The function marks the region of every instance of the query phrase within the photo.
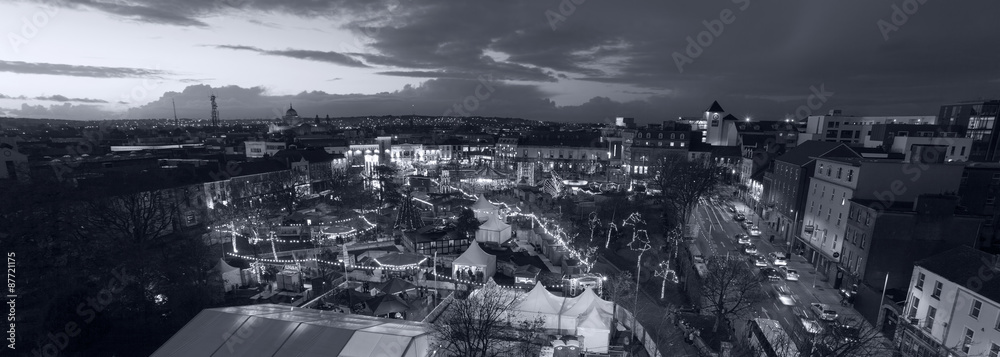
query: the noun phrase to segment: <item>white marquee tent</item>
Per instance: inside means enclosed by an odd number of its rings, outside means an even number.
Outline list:
[[[457,273],[465,269],[469,269],[473,271],[481,270],[484,274],[484,280],[488,280],[494,276],[496,271],[496,256],[488,254],[480,247],[478,243],[473,242],[469,246],[466,251],[453,261],[453,278],[459,278]]]
[[[477,219],[482,220],[486,219],[491,216],[494,216],[498,214],[499,210],[496,206],[486,199],[484,195],[480,194],[477,200],[471,207],[475,214]]]
[[[544,329],[553,330],[559,333],[579,336],[583,337],[583,347],[588,351],[606,353],[608,349],[612,324],[613,304],[598,297],[592,289],[586,289],[579,296],[570,298],[559,297],[549,292],[539,283],[528,293],[523,297],[513,313],[517,318],[528,319],[539,317],[545,317]]]
[[[476,242],[484,242],[503,243],[510,239],[511,235],[511,226],[501,220],[496,214],[492,214],[488,218],[486,222],[480,225],[476,233]]]
[[[243,285],[241,270],[239,268],[231,266],[224,261],[224,259],[220,258],[218,264],[213,268],[213,272],[219,274],[226,292],[233,290],[234,286],[238,286]]]
[[[429,355],[429,344],[430,324],[358,315],[335,313],[270,304],[204,309],[155,352],[151,357],[226,356],[255,357],[260,356],[276,357],[280,356],[425,357]]]

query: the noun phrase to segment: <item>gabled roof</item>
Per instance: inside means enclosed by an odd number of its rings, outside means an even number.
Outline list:
[[[776,161],[780,161],[786,163],[798,166],[804,166],[815,160],[816,157],[835,157],[839,156],[852,157],[859,157],[856,152],[843,143],[809,140],[793,148],[777,158]]]
[[[487,212],[497,212],[497,207],[487,200],[484,195],[480,195],[476,202],[472,205],[471,209],[478,211]]]
[[[547,291],[543,285],[539,282],[524,296],[520,304],[518,305],[517,310],[536,313],[551,314],[555,315],[559,314],[562,308],[563,298],[558,297]]]
[[[731,114],[727,114],[723,119],[725,121],[737,121],[737,123],[740,119],[736,117]]]
[[[488,264],[495,256],[488,254],[474,241],[464,253],[454,260],[453,264],[457,264],[469,266],[482,266]]]
[[[418,357],[425,356],[431,325],[422,323],[349,314],[331,313],[318,310],[268,304],[209,309],[203,310],[157,350],[151,356],[164,357],[211,356],[215,355],[250,356],[368,356]],[[252,339],[240,335],[252,328]]]
[[[510,225],[500,220],[496,214],[490,214],[486,222],[482,223],[479,228],[481,230],[496,231],[500,231],[510,229]]]
[[[948,280],[961,286],[967,286],[967,282],[971,277],[982,276],[984,271],[990,271],[994,275],[1000,273],[996,269],[994,263],[995,256],[985,252],[966,246],[960,246],[914,263],[914,264],[943,277]],[[975,292],[996,303],[1000,303],[1000,281],[996,280],[982,279],[981,288]]]
[[[725,112],[717,101],[713,101],[712,105],[708,108],[707,112],[716,113],[720,113]]]

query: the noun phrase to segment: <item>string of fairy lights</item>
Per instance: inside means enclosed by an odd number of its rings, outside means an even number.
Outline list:
[[[553,220],[530,213],[523,213],[520,207],[507,205],[506,203],[488,201],[494,205],[503,208],[507,216],[523,217],[528,218],[541,228],[544,234],[554,238],[560,247],[566,249],[572,257],[586,267],[588,273],[593,267],[594,261],[589,258],[593,256],[593,248],[583,253],[571,247],[567,241],[574,239],[558,223]],[[309,262],[338,266],[343,266],[350,269],[369,270],[410,271],[422,269],[427,257],[418,263],[399,266],[382,264],[377,262],[379,266],[350,264],[341,259],[335,262],[314,258],[277,259],[277,251],[274,259],[255,257],[240,254],[233,243],[233,252],[226,252],[228,256],[239,258],[250,261],[252,271],[260,273],[265,265],[286,265],[291,264],[298,265]],[[272,245],[272,252],[274,243],[311,243],[313,239],[305,240],[283,239],[272,236],[267,238],[253,237],[248,237],[238,232],[232,224],[214,227],[221,232],[233,234],[233,236],[245,238],[253,244],[263,241],[269,241]],[[361,218],[368,226],[360,230],[353,228],[343,233],[336,233],[339,237],[348,238],[370,231],[377,225],[369,221],[365,214],[370,212],[361,210],[358,217],[338,220],[329,223],[336,224],[343,224]],[[440,274],[431,270],[431,274],[441,279],[474,286],[484,286],[487,282],[477,282]],[[635,225],[643,220],[634,213],[623,221],[622,225]],[[442,184],[472,199],[477,199],[477,196],[470,194],[460,188]],[[544,285],[548,288],[560,289],[564,287],[564,282],[552,285]],[[434,206],[433,203],[414,197],[415,201]],[[330,239],[325,236],[319,240]],[[503,286],[511,289],[515,286]],[[612,221],[611,225],[618,230]]]

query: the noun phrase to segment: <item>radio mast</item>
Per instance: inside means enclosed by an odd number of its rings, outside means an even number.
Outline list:
[[[179,128],[179,121],[177,117],[176,111],[176,107],[173,97],[172,99],[172,103],[174,115],[174,120],[175,126]]]
[[[219,113],[216,101],[216,97],[213,92],[210,97],[212,110],[211,113],[211,122],[213,127],[218,127],[219,123]]]

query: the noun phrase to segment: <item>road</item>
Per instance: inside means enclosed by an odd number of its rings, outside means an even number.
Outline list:
[[[843,318],[861,318],[855,310],[839,305],[839,295],[827,288],[822,287],[822,282],[816,282],[816,273],[810,264],[801,256],[792,256],[788,261],[787,267],[798,271],[800,279],[796,281],[761,282],[762,289],[769,297],[753,307],[752,317],[762,317],[779,321],[787,333],[800,345],[809,339],[796,312],[803,313],[813,316],[809,309],[809,304],[817,302],[827,303]],[[696,209],[694,220],[700,227],[695,240],[706,257],[711,256],[735,255],[746,258],[747,254],[739,250],[735,235],[748,232],[732,217],[736,214],[725,207],[704,200]],[[780,241],[769,243],[766,232],[758,238],[751,238],[752,242],[758,249],[758,253],[766,257],[773,252],[785,252],[788,248]],[[786,285],[794,298],[794,305],[786,306],[776,298],[776,285]],[[736,326],[737,336],[746,336],[744,331],[745,323],[752,316],[746,316],[737,320]],[[730,202],[738,212],[748,212],[746,205],[734,201]],[[754,266],[747,260],[747,268],[752,270],[755,274],[760,274],[760,268]],[[776,268],[773,262],[769,262],[769,267]],[[754,219],[751,215],[747,214],[748,219]]]

